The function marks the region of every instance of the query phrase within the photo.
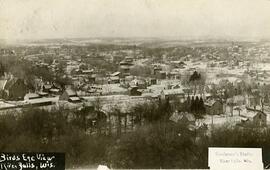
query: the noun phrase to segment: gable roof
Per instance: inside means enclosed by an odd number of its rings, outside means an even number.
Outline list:
[[[119,72],[115,72],[110,75],[113,76],[111,77],[118,76],[122,73],[118,71]]]
[[[74,101],[80,101],[80,98],[78,97],[69,97],[69,100]]]

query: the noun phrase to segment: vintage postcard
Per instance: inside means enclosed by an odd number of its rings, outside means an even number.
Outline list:
[[[231,167],[270,168],[270,0],[264,0],[0,0],[0,170],[19,169],[37,170],[42,169],[58,170],[67,169],[223,169],[229,170]]]

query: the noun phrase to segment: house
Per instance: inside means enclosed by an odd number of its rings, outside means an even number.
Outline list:
[[[120,65],[119,69],[120,71],[122,76],[124,77],[125,76],[129,76],[130,74],[130,72],[131,66],[127,65]]]
[[[54,83],[50,86],[48,86],[52,88],[49,89],[49,93],[53,95],[54,96],[60,95],[62,91],[61,88],[61,86],[55,83]]]
[[[102,95],[102,87],[91,86],[87,86],[87,89],[84,91],[86,91],[91,95],[96,95],[94,96]]]
[[[184,95],[183,89],[165,89],[167,90],[162,90],[160,93],[161,99],[164,100],[170,98],[176,97],[180,99],[180,100],[185,98],[185,93]]]
[[[132,80],[129,84],[131,86],[136,86],[140,89],[146,89],[147,88],[147,84],[145,80],[141,79],[136,79]]]
[[[253,122],[255,126],[266,126],[267,122],[267,114],[261,111],[256,112],[258,113],[253,117]]]
[[[210,115],[217,115],[222,114],[224,113],[223,104],[220,100],[215,100],[211,99],[213,100],[209,99],[211,100],[206,100],[204,103],[206,109],[206,113]]]
[[[181,78],[181,74],[179,72],[175,71],[170,71],[172,72],[169,72],[167,76],[169,77],[167,78],[174,79],[180,79]]]
[[[120,62],[119,64],[119,68],[120,72],[124,75],[123,76],[131,74],[130,73],[130,69],[133,64],[128,60],[124,60]]]
[[[109,77],[108,80],[108,84],[116,84],[120,83],[120,78],[117,76],[113,76],[115,77]]]
[[[6,94],[7,99],[12,100],[21,100],[23,99],[25,95],[28,91],[27,85],[25,84],[24,80],[17,78],[13,77],[9,79],[8,79],[5,84],[3,89]]]
[[[52,84],[44,84],[42,88],[43,90],[43,92],[45,92],[49,93],[51,88],[52,88]]]
[[[267,114],[260,110],[256,110],[251,108],[247,108],[246,107],[247,111],[248,112],[241,116],[243,117],[241,121],[241,126],[247,126],[249,125],[259,127],[265,127],[267,124]]]
[[[59,98],[59,100],[63,100],[71,102],[80,102],[80,99],[75,91],[71,89],[66,89]]]
[[[182,68],[186,66],[186,65],[183,61],[177,60],[179,61],[171,61],[171,64],[176,68]]]
[[[153,78],[152,77],[149,81],[150,83],[148,84],[152,85],[156,85],[157,83],[157,79]]]
[[[167,76],[165,71],[161,71],[157,73],[157,78],[160,79],[166,79],[166,75]]]
[[[152,72],[153,75],[157,75],[161,70],[162,72],[162,68],[160,66],[156,65],[155,65]]]

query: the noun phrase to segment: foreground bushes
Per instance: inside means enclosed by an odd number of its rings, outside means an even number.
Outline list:
[[[201,155],[201,149],[194,142],[192,134],[182,134],[185,132],[184,129],[178,130],[176,132],[176,127],[168,123],[156,123],[151,125],[145,126],[139,129],[135,132],[124,136],[119,140],[118,140],[116,145],[109,149],[108,158],[111,164],[116,167],[127,168],[175,168],[190,167],[188,168],[204,167],[207,165],[205,161],[206,157],[200,157],[206,155]]]
[[[98,136],[100,137],[86,135],[84,131],[67,120],[65,113],[61,111],[56,111],[48,112],[44,110],[34,109],[28,109],[17,115],[14,114],[0,115],[0,129],[1,133],[0,138],[0,148],[1,152],[66,152],[66,167],[73,167],[91,165],[95,165],[101,162],[104,162],[106,149],[112,143],[113,139],[105,136]]]
[[[3,152],[66,152],[66,167],[90,166],[94,167],[100,164],[105,164],[114,168],[196,168],[207,168],[208,146],[231,147],[262,147],[265,165],[269,163],[270,155],[270,129],[263,129],[250,128],[246,129],[232,128],[225,126],[214,129],[209,137],[199,132],[190,132],[185,126],[174,124],[165,120],[149,121],[145,124],[137,127],[133,132],[122,133],[120,137],[101,135],[90,135],[85,133],[85,129],[69,120],[66,111],[56,111],[49,112],[37,109],[28,109],[17,115],[9,114],[0,116],[0,150]]]

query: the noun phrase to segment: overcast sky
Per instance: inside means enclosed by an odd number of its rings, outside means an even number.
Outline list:
[[[0,0],[0,38],[11,39],[65,38],[82,37],[173,37],[177,38],[186,37],[191,37],[196,38],[205,37],[212,38],[223,37],[270,38],[270,0]]]

